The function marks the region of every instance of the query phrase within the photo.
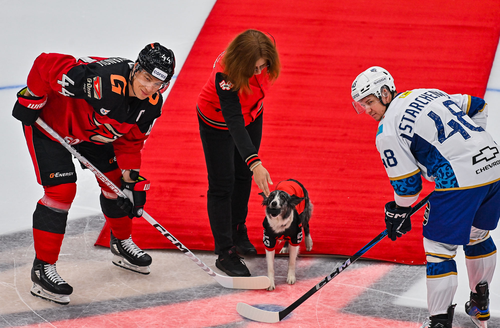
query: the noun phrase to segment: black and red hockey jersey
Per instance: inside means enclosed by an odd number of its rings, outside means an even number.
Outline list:
[[[118,165],[122,169],[139,169],[141,164],[141,151],[155,121],[161,114],[163,99],[159,92],[144,100],[134,97],[129,97],[129,76],[134,63],[130,60],[116,57],[111,58],[91,57],[76,58],[69,55],[50,53],[43,53],[36,58],[28,77],[27,84],[30,91],[37,96],[47,95],[48,99],[47,104],[42,108],[40,117],[70,144],[77,144],[84,141],[91,142],[98,144],[113,143]]]
[[[280,233],[275,233],[271,228],[266,218],[264,219],[263,224],[264,230],[263,239],[264,245],[270,252],[276,248],[277,241],[281,238],[289,242],[293,246],[297,246],[301,243],[303,238],[302,225],[299,215],[305,210],[305,198],[296,206],[293,220],[289,228]],[[275,190],[280,190],[284,191],[290,195],[294,195],[298,197],[304,198],[305,194],[304,189],[296,182],[292,180],[283,180],[277,184]]]
[[[233,90],[233,85],[223,73],[224,70],[221,64],[224,52],[215,61],[211,75],[199,94],[197,102],[197,109],[198,115],[203,122],[208,125],[215,128],[229,131],[241,156],[245,161],[250,169],[255,163],[260,162],[257,151],[244,127],[256,120],[263,112],[263,100],[271,85],[266,67],[259,75],[253,75],[249,79],[249,92]]]

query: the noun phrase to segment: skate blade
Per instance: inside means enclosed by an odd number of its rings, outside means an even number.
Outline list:
[[[54,302],[58,304],[65,305],[69,304],[70,300],[69,295],[58,294],[50,292],[46,290],[42,287],[39,285],[33,282],[33,286],[30,291],[33,296],[41,298],[48,301]]]
[[[470,316],[470,318],[474,325],[478,328],[487,328],[487,321],[482,321],[478,320],[475,316]]]
[[[142,274],[147,275],[150,273],[150,267],[148,266],[139,266],[132,264],[124,258],[120,256],[116,255],[114,255],[112,262],[117,266],[125,269],[131,271]]]
[[[423,323],[420,328],[428,328],[431,322],[428,318],[423,322]]]

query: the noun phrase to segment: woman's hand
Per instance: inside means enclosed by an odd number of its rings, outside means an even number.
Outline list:
[[[253,177],[255,182],[259,188],[264,193],[266,197],[270,194],[269,188],[268,184],[273,185],[273,183],[270,177],[270,175],[266,168],[261,164],[254,168],[253,173]]]

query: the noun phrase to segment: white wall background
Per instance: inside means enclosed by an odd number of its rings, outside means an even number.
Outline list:
[[[151,0],[135,1],[125,0],[115,1],[107,0],[69,1],[60,0],[38,1],[33,0],[17,1],[0,0],[0,10],[2,14],[0,21],[0,36],[2,71],[0,75],[0,144],[0,207],[3,213],[0,217],[0,234],[31,228],[31,217],[37,202],[43,194],[42,188],[37,184],[31,161],[26,146],[20,123],[11,116],[12,107],[16,100],[16,92],[26,84],[27,75],[35,58],[42,52],[54,52],[70,54],[76,56],[118,56],[135,60],[140,50],[149,43],[158,42],[174,51],[176,58],[176,72],[172,84],[183,65],[192,46],[216,0],[169,0],[157,1]],[[93,214],[100,213],[98,198],[100,192],[92,172],[79,170],[77,195],[68,219],[80,218]]]

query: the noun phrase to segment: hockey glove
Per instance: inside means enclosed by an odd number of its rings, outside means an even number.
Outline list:
[[[21,121],[24,125],[28,126],[33,125],[38,118],[40,114],[40,110],[44,107],[47,101],[47,96],[40,97],[34,96],[25,96],[27,88],[26,86],[25,88],[21,89],[17,94],[18,99],[15,104],[13,110],[12,115],[17,119]]]
[[[118,197],[117,202],[118,206],[127,213],[127,214],[131,219],[135,217],[141,217],[143,213],[143,208],[146,202],[146,191],[150,189],[150,181],[141,176],[135,171],[131,171],[130,177],[136,181],[132,182],[125,182],[122,177],[121,185],[123,192],[128,198]]]
[[[395,201],[390,201],[385,206],[385,220],[386,226],[388,233],[389,238],[394,241],[411,230],[411,221],[410,219],[411,207],[396,207]]]

